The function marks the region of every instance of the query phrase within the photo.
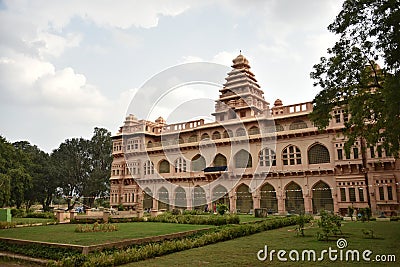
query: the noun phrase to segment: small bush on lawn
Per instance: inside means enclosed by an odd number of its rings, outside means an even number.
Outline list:
[[[338,234],[342,234],[341,227],[341,219],[338,215],[332,214],[326,211],[323,210],[320,212],[321,218],[318,222],[319,229],[323,232],[318,232],[317,235],[317,239],[319,240],[323,240],[328,241],[330,236],[337,236]]]
[[[210,215],[210,213],[209,212],[205,212],[201,210],[184,210],[182,214],[185,215]]]
[[[120,223],[137,222],[141,222],[145,221],[143,217],[133,217],[129,218],[109,218],[108,222],[109,221],[111,223]]]
[[[12,210],[11,208],[11,213],[12,217],[17,218],[21,218],[25,216],[26,214],[24,209],[19,209],[13,208]]]
[[[71,224],[93,224],[97,222],[98,223],[102,223],[104,222],[102,218],[101,219],[91,218],[75,218],[70,221]]]
[[[110,224],[111,223],[100,224],[96,222],[92,225],[79,225],[75,228],[75,232],[83,233],[90,232],[109,232],[116,231],[118,230],[116,225]]]

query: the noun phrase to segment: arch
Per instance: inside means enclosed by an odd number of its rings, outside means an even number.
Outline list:
[[[265,167],[276,166],[276,155],[275,151],[269,148],[265,148],[261,150],[259,154],[259,163],[261,167]]]
[[[161,173],[170,173],[170,163],[166,160],[164,159],[159,162],[158,172]]]
[[[259,127],[255,126],[252,126],[249,130],[249,132],[248,130],[249,135],[255,135],[260,134],[260,130]]]
[[[223,138],[229,138],[233,137],[233,131],[229,129],[228,129],[224,131],[223,134]]]
[[[292,122],[289,127],[289,130],[294,130],[308,128],[307,123],[302,120],[297,120],[293,122]]]
[[[161,187],[158,191],[158,210],[163,210],[161,209],[169,210],[169,194],[168,190],[164,187]]]
[[[237,187],[236,192],[236,208],[238,213],[249,213],[253,208],[253,202],[252,195],[249,191],[249,187],[245,184],[242,184]]]
[[[219,154],[216,155],[213,161],[213,165],[214,167],[218,167],[227,166],[227,158],[223,155],[219,153]]]
[[[275,127],[275,131],[277,132],[284,131],[284,127],[280,124],[276,124]]]
[[[308,151],[308,160],[309,164],[314,164],[329,163],[330,161],[330,156],[329,151],[324,145],[317,143],[312,145],[311,145]]]
[[[197,142],[197,135],[193,134],[195,135],[191,135],[188,140],[189,143],[193,142]]]
[[[153,145],[152,141],[148,141],[147,144],[147,148],[152,148],[153,146]]]
[[[149,160],[145,162],[143,167],[144,169],[144,175],[149,175],[154,174],[154,166],[153,162],[152,162]]]
[[[283,165],[300,165],[301,163],[301,152],[299,148],[297,146],[293,145],[288,145],[290,146],[285,147],[282,152],[282,159]]]
[[[230,204],[230,203],[227,189],[222,185],[216,185],[212,190],[212,197],[213,207],[217,204],[219,203],[227,205],[229,210]],[[214,211],[214,208],[213,209]]]
[[[236,136],[239,136],[237,137],[242,136],[246,136],[246,130],[243,128],[238,128],[236,131]]]
[[[300,214],[304,214],[305,209],[304,208],[304,200],[302,190],[300,186],[296,183],[294,182],[290,182],[285,188],[285,196],[286,194],[285,205],[286,211],[289,213]]]
[[[278,202],[275,189],[271,184],[267,183],[261,187],[260,194],[260,207],[268,210],[268,213],[277,213],[278,211]]]
[[[204,157],[202,155],[198,154],[194,156],[191,161],[191,171],[197,172],[202,171],[206,168],[206,161]]]
[[[206,195],[205,191],[202,187],[198,186],[195,186],[193,189],[193,208],[195,209],[199,209],[204,210],[203,208],[207,203],[206,199]]]
[[[221,139],[221,135],[219,131],[215,131],[214,133],[213,131],[212,138],[214,140]]]
[[[181,187],[177,187],[175,190],[175,206],[178,207],[187,207],[187,202],[186,191]]]
[[[186,172],[187,168],[186,170],[186,160],[180,157],[181,158],[176,159],[174,163],[175,169],[175,173]]]
[[[146,187],[143,192],[143,209],[149,211],[153,208],[153,194],[151,190],[147,187]]]
[[[236,153],[234,157],[235,163],[235,168],[251,168],[252,166],[252,158],[251,154],[247,151],[243,149]]]
[[[332,194],[330,186],[324,182],[322,181],[318,181],[312,188],[312,195],[313,213],[318,213],[321,209],[333,212],[334,208]]]
[[[209,140],[210,138],[209,134],[207,133],[203,133],[201,136],[201,140]]]

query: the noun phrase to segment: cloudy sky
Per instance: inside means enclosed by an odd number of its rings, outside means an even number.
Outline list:
[[[123,121],[131,100],[145,83],[170,67],[189,62],[211,62],[231,66],[231,60],[239,54],[239,49],[249,59],[252,69],[262,88],[267,101],[271,103],[279,97],[285,105],[312,100],[319,88],[313,88],[309,75],[312,67],[333,43],[336,37],[327,31],[327,26],[341,9],[342,0],[323,0],[209,1],[108,1],[0,0],[0,134],[10,141],[27,140],[49,153],[66,139],[74,137],[91,137],[94,127],[105,127],[114,134]],[[218,86],[190,85],[182,90],[187,96],[200,98],[204,95],[213,99],[218,96]],[[173,102],[174,94],[178,99],[181,94],[174,93],[159,103]],[[225,77],[217,71],[221,84]],[[183,104],[179,113],[185,113]],[[212,87],[212,93],[206,92]]]

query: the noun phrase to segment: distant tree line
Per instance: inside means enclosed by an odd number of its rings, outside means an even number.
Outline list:
[[[103,128],[96,128],[91,139],[77,138],[68,139],[50,154],[43,152],[36,146],[26,141],[20,141],[10,144],[4,137],[0,136],[0,207],[13,206],[21,209],[24,205],[28,210],[34,203],[40,203],[45,211],[49,211],[52,201],[56,197],[65,197],[69,210],[74,207],[76,199],[83,197],[84,204],[92,208],[95,198],[107,197],[109,192],[109,181],[112,159],[111,150],[112,144],[110,132]]]

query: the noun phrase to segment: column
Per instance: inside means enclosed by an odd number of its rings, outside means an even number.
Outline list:
[[[286,196],[281,189],[279,194],[277,194],[278,209],[278,213],[282,215],[282,214],[286,214],[285,206],[285,202]]]
[[[233,190],[229,192],[230,209],[231,214],[232,213],[236,213],[236,198],[235,193]]]
[[[259,190],[257,190],[252,193],[253,205],[253,210],[261,208],[260,207],[260,195]]]

